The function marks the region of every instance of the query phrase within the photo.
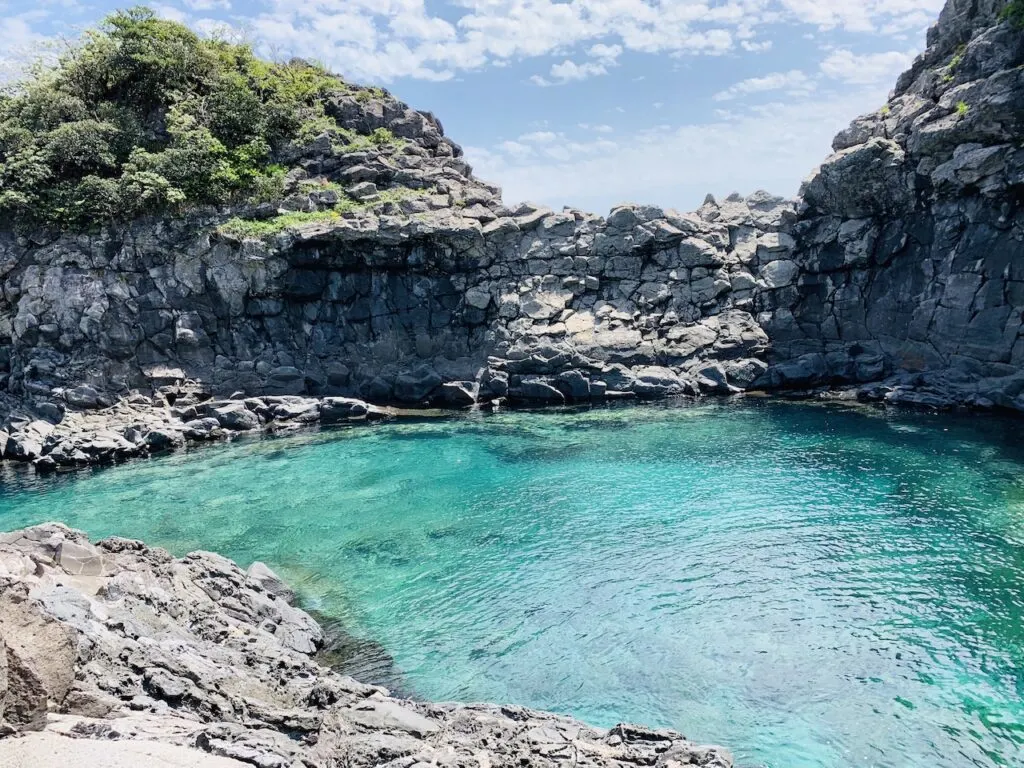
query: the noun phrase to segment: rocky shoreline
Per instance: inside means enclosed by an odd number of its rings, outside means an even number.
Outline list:
[[[262,434],[273,434],[301,429],[353,425],[397,419],[450,416],[468,409],[496,410],[507,407],[553,405],[536,399],[509,397],[481,400],[461,384],[444,385],[464,396],[465,404],[458,408],[448,395],[439,407],[429,409],[376,405],[356,398],[285,395],[246,396],[240,392],[227,399],[216,398],[197,382],[180,382],[147,396],[137,392],[112,402],[84,385],[69,393],[60,411],[30,406],[15,398],[0,398],[0,461],[28,463],[42,472],[92,465],[101,465],[178,450],[185,447]],[[1008,416],[1022,411],[1005,401],[1007,389],[1024,391],[1024,376],[988,385],[945,373],[900,374],[880,382],[851,387],[777,390],[773,396],[795,399],[856,400],[881,407],[896,406],[940,411],[963,410],[990,411],[1001,408]],[[600,398],[588,398],[588,404],[641,400],[633,391],[605,391]],[[668,392],[651,395],[642,400],[673,398],[694,401],[698,398]]]
[[[216,554],[196,552],[179,559],[137,541],[116,538],[90,543],[84,534],[53,523],[0,535],[0,754],[22,753],[44,765],[37,752],[70,756],[92,754],[81,740],[102,741],[105,764],[127,766],[147,754],[154,765],[255,766],[262,768],[301,768],[449,766],[456,768],[575,765],[731,768],[732,758],[723,748],[697,745],[675,732],[625,724],[603,731],[560,716],[510,706],[418,702],[395,699],[382,687],[362,684],[318,663],[314,656],[326,638],[312,617],[291,604],[292,592],[264,565],[256,562],[246,571]]]

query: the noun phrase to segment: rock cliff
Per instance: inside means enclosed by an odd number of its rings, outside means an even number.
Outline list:
[[[506,207],[497,188],[477,180],[436,119],[373,89],[332,96],[324,110],[350,136],[392,135],[395,141],[338,143],[330,134],[282,149],[279,159],[290,167],[284,198],[273,204],[197,209],[180,218],[144,219],[88,236],[46,232],[0,234],[0,379],[9,394],[7,431],[106,405],[132,390],[171,406],[180,381],[208,396],[342,396],[378,402],[458,406],[495,401],[546,403],[856,385],[861,396],[940,407],[963,405],[1024,410],[1024,215],[1021,211],[1024,34],[996,0],[949,0],[921,55],[879,112],[858,119],[835,140],[835,154],[810,176],[796,202],[761,194],[708,201],[694,214],[624,204],[604,218],[569,209],[557,212],[529,204]]]
[[[878,112],[860,118],[834,139],[835,152],[802,188],[799,219],[791,231],[797,245],[792,257],[801,275],[782,297],[764,293],[762,325],[772,341],[774,359],[785,362],[773,369],[773,385],[868,381],[898,374],[883,385],[867,389],[864,394],[940,406],[956,403],[1024,409],[1024,378],[1024,185],[1024,29],[1004,15],[1008,3],[997,0],[949,0],[928,36],[928,48],[901,77],[888,103]]]
[[[288,602],[290,592],[265,565],[255,564],[246,572],[218,555],[198,552],[176,560],[165,551],[115,537],[91,545],[83,535],[55,523],[0,535],[0,756],[14,754],[16,764],[51,764],[55,754],[80,762],[86,756],[102,754],[103,765],[208,765],[212,768],[301,768],[447,766],[454,768],[575,765],[611,768],[633,766],[730,768],[733,759],[721,748],[697,746],[674,732],[621,724],[605,732],[566,718],[510,706],[438,704],[396,700],[383,688],[359,683],[319,664],[313,655],[325,640],[314,619]],[[25,739],[3,740],[4,735],[42,733]],[[161,744],[179,748],[178,753],[155,749]],[[104,742],[103,752],[93,749],[95,739]]]

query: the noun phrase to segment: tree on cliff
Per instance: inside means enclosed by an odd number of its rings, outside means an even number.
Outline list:
[[[324,121],[323,98],[347,88],[343,81],[318,65],[298,60],[279,65],[258,59],[248,45],[201,38],[180,23],[157,18],[150,9],[139,7],[110,15],[50,67],[37,66],[31,76],[0,93],[0,216],[24,226],[53,225],[74,230],[188,203],[221,203],[247,190],[273,184],[283,171],[272,164],[274,150]]]

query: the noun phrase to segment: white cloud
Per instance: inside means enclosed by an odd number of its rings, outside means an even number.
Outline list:
[[[197,11],[206,11],[220,9],[226,10],[231,8],[231,4],[230,0],[182,0],[185,5],[192,10]]]
[[[599,43],[591,47],[587,53],[593,60],[580,63],[568,60],[552,65],[549,75],[551,79],[536,75],[531,77],[531,81],[540,86],[548,86],[584,80],[590,77],[603,75],[607,74],[609,68],[617,65],[617,60],[623,51],[622,46]]]
[[[863,84],[890,83],[902,72],[907,69],[914,59],[914,53],[893,51],[873,54],[857,55],[849,50],[841,49],[831,53],[820,65],[821,72],[828,77],[849,84]]]
[[[877,88],[860,88],[795,102],[769,104],[739,113],[725,112],[704,122],[639,131],[615,141],[571,142],[560,137],[540,151],[516,159],[498,147],[465,149],[479,176],[502,184],[506,203],[527,199],[559,207],[566,204],[603,212],[623,200],[652,201],[686,210],[696,208],[708,191],[721,196],[738,189],[745,194],[761,187],[779,195],[795,195],[798,182],[793,176],[794,168],[809,171],[826,157],[833,136],[855,116],[876,107],[880,97]],[[607,180],[616,179],[612,188]]]
[[[582,80],[592,76],[607,74],[607,68],[604,63],[596,62],[586,62],[578,64],[570,60],[566,60],[559,64],[552,65],[550,72],[551,76],[558,81],[563,82],[578,80]]]
[[[505,141],[498,145],[499,150],[514,158],[523,158],[533,154],[533,148],[522,143],[514,141]]]
[[[301,4],[292,0],[268,0],[269,9],[253,18],[253,31],[267,46],[280,52],[320,59],[350,76],[382,81],[408,77],[436,80],[450,78],[457,72],[545,56],[564,57],[544,76],[530,78],[539,85],[575,81],[605,74],[628,51],[677,56],[719,55],[736,50],[755,52],[770,49],[772,26],[784,23],[825,30],[840,28],[848,31],[895,35],[922,28],[942,6],[944,0],[723,0],[715,4],[702,0],[456,0],[446,7],[457,12],[455,17],[443,18],[430,10],[425,0],[318,0]],[[214,4],[228,0],[184,0],[196,4]]]
[[[717,93],[712,97],[717,101],[728,101],[744,95],[782,90],[792,94],[804,94],[814,89],[814,83],[802,70],[792,70],[787,72],[778,72],[759,77],[750,78],[739,82],[727,89]]]
[[[597,133],[605,133],[605,134],[614,132],[614,128],[612,126],[605,124],[600,124],[578,123],[578,127],[584,130],[588,130]]]
[[[945,0],[780,0],[783,11],[787,16],[824,29],[842,28],[854,32],[870,32],[888,28],[906,29],[918,24],[922,17],[932,20],[945,4]]]
[[[621,54],[623,49],[621,45],[607,45],[602,43],[592,46],[587,54],[602,64],[613,65]]]
[[[715,101],[729,101],[752,94],[782,91],[791,96],[806,96],[817,89],[823,78],[839,81],[847,85],[861,86],[872,85],[890,85],[898,75],[909,67],[916,54],[912,51],[895,51],[858,55],[847,49],[840,49],[831,52],[819,65],[819,73],[816,77],[809,76],[801,70],[791,70],[787,72],[777,72],[741,81],[713,95]]]
[[[188,15],[181,9],[171,5],[165,4],[153,4],[150,8],[160,17],[174,22],[185,23],[188,19]]]
[[[555,140],[558,136],[554,132],[548,131],[537,131],[525,134],[522,134],[517,141],[529,143],[549,143]]]
[[[57,41],[36,31],[33,25],[47,16],[45,11],[33,11],[0,19],[0,84],[17,80],[24,74],[26,67],[39,58],[52,58],[56,51]]]

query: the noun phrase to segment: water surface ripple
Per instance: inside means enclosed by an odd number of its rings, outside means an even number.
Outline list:
[[[700,741],[724,743],[736,751],[739,765],[788,768],[1024,766],[1024,423],[987,418],[893,414],[850,408],[749,401],[745,403],[605,409],[570,413],[518,413],[317,433],[224,446],[53,480],[6,468],[0,478],[0,529],[57,518],[93,534],[134,536],[179,553],[210,548],[244,563],[264,559],[299,587],[306,604],[336,618],[357,638],[376,641],[393,660],[402,689],[427,698],[512,702],[570,713],[603,726],[626,720],[673,727]],[[378,656],[352,662],[367,674],[391,675]]]

